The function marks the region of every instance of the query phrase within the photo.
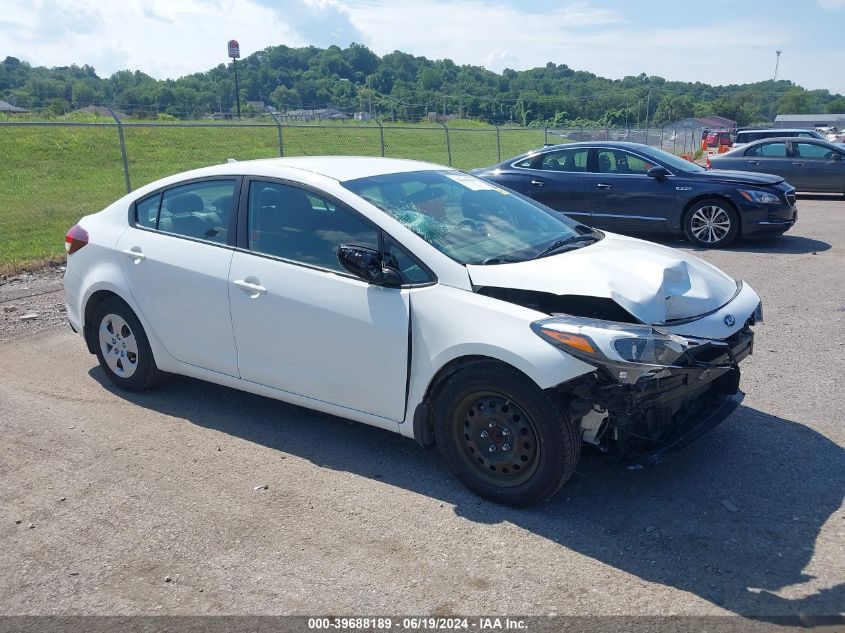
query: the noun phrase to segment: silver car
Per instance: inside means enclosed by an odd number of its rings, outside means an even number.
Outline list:
[[[799,191],[831,193],[845,193],[845,147],[822,140],[807,138],[769,138],[750,143],[740,148],[721,155],[709,156],[707,163],[708,169],[721,170],[735,170],[759,172],[781,176]]]

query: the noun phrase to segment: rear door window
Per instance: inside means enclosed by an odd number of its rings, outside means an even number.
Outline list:
[[[535,167],[537,169],[551,171],[574,172],[583,172],[587,171],[587,162],[589,149],[585,148],[575,148],[550,152],[543,154],[542,159]]]
[[[745,156],[776,157],[786,157],[787,153],[786,142],[773,142],[771,143],[764,143],[748,149],[745,153]]]
[[[227,239],[236,180],[214,180],[197,182],[165,190],[162,197],[157,229],[161,231],[207,241],[225,244]]]

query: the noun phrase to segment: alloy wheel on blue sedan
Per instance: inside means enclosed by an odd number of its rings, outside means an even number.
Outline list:
[[[734,241],[739,233],[739,223],[737,213],[726,203],[712,198],[701,201],[687,211],[684,221],[684,230],[689,241],[696,245],[710,248],[725,246]]]
[[[729,215],[723,208],[713,205],[709,205],[699,209],[693,214],[691,222],[691,231],[699,240],[709,243],[717,243],[723,240],[729,232],[731,228],[731,221]]]

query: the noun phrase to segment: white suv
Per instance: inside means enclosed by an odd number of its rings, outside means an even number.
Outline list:
[[[768,138],[799,137],[825,140],[827,138],[814,129],[781,129],[773,128],[771,129],[752,129],[738,130],[736,134],[736,138],[731,149],[734,150],[747,144],[754,141]]]

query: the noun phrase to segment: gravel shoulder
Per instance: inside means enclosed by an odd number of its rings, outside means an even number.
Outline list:
[[[62,288],[63,266],[57,265],[11,275],[0,275],[0,342],[54,329],[63,325],[67,326]]]
[[[785,239],[743,243],[723,251],[695,253],[750,283],[764,299],[765,325],[758,328],[754,355],[743,364],[744,404],[721,426],[658,468],[626,472],[594,455],[585,455],[572,482],[549,503],[525,511],[502,507],[473,497],[445,471],[436,453],[391,433],[191,379],[173,377],[155,390],[133,395],[114,390],[60,315],[57,271],[0,284],[0,305],[18,306],[2,316],[0,352],[0,433],[4,440],[0,470],[0,614],[274,614],[725,615],[763,616],[841,614],[845,608],[845,391],[841,386],[845,363],[845,201],[823,196],[801,198],[799,224]],[[23,309],[46,315],[20,323]],[[45,294],[24,297],[36,287]]]

